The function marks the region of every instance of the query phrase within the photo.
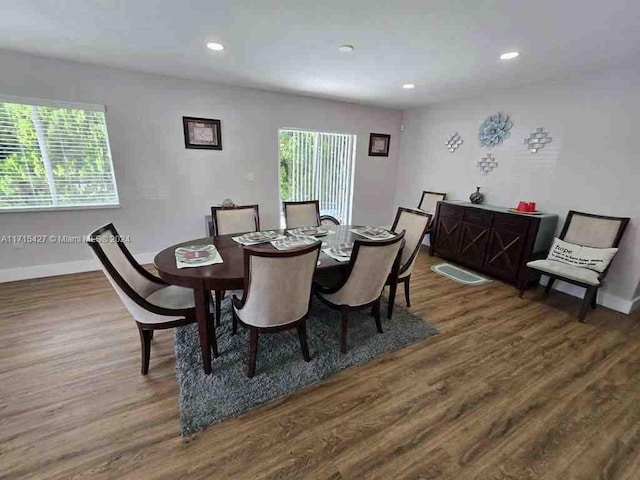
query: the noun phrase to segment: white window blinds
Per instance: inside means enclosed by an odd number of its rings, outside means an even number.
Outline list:
[[[286,201],[319,200],[321,216],[326,214],[336,217],[342,224],[350,224],[352,215],[353,179],[355,156],[355,135],[284,129],[279,131],[280,149],[280,184],[281,200]]]
[[[106,126],[104,107],[88,105],[67,105],[35,100],[5,101],[0,97],[0,211],[51,208],[107,206],[119,203]]]

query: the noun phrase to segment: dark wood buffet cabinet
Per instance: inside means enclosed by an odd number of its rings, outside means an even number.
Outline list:
[[[553,240],[558,221],[557,215],[544,214],[540,215],[520,214],[501,207],[449,201],[442,201],[438,203],[430,240],[430,253],[518,286],[528,278],[525,274],[527,261],[546,257]]]

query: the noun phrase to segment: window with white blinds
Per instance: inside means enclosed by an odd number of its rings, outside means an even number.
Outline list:
[[[351,224],[356,135],[281,129],[279,133],[280,155],[280,194],[283,201],[319,200],[321,216],[326,214],[336,217],[343,224]]]
[[[119,202],[105,120],[105,110],[103,106],[87,105],[71,105],[33,100],[10,100],[0,97],[0,211],[105,206],[117,206]]]

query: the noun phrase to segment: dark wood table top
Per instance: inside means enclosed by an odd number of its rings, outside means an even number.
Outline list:
[[[213,290],[228,290],[241,289],[243,285],[244,269],[243,246],[231,238],[240,234],[213,236],[186,241],[169,247],[158,253],[154,259],[154,264],[161,278],[171,284],[192,288],[197,287]],[[195,245],[198,244],[211,244],[215,245],[223,259],[223,263],[213,265],[180,269],[176,268],[175,249],[181,246]],[[325,226],[336,233],[321,238],[330,245],[352,242],[356,239],[365,239],[349,230],[355,226],[340,225],[342,226]],[[344,268],[348,262],[338,262],[321,251],[317,270],[321,271]],[[270,243],[256,245],[257,248],[276,249]],[[282,233],[286,230],[275,230]]]

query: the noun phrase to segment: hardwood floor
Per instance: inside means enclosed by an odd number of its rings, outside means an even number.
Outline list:
[[[94,272],[0,285],[0,478],[226,479],[284,478],[593,479],[638,479],[640,467],[640,315],[626,316],[601,308],[588,314],[586,326],[577,322],[578,300],[555,292],[543,303],[540,289],[519,300],[515,288],[498,282],[474,287],[460,285],[428,270],[433,259],[422,253],[412,277],[412,310],[440,328],[440,336],[378,358],[364,366],[352,368],[306,390],[210,428],[185,440],[179,434],[172,332],[155,332],[149,376],[140,376],[139,332],[101,272]]]

